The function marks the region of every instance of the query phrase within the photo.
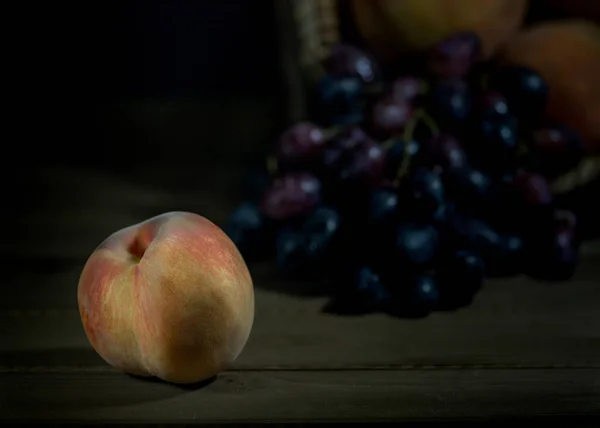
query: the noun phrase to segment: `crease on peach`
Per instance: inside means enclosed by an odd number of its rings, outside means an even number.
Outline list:
[[[140,280],[142,276],[142,271],[141,266],[146,265],[145,261],[148,260],[148,254],[152,254],[156,246],[157,238],[159,237],[164,225],[163,221],[152,230],[153,234],[150,240],[149,245],[145,248],[144,253],[140,259],[133,267],[133,290],[134,298],[132,318],[132,329],[140,362],[146,372],[148,377],[155,377],[159,374],[152,369],[146,352],[142,345],[143,336],[140,331],[139,323],[146,324],[150,321],[146,317],[146,313],[140,306],[142,299],[141,293],[145,290],[141,289]],[[154,218],[146,220],[144,223],[150,223]],[[137,234],[132,238],[137,240]]]

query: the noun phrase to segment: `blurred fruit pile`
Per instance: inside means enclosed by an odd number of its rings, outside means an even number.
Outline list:
[[[589,147],[600,151],[600,81],[598,77],[600,69],[600,2],[593,0],[410,0],[351,0],[351,14],[365,45],[387,66],[401,62],[404,55],[423,52],[454,33],[466,31],[474,32],[481,41],[481,57],[531,67],[549,83],[550,94],[546,110],[548,116],[575,128],[582,136]],[[523,22],[530,9],[555,19],[530,24],[524,29]],[[556,15],[565,17],[557,20]]]
[[[390,1],[354,2],[358,25],[371,50],[347,44],[335,45],[323,65],[324,74],[311,88],[310,120],[294,124],[280,135],[262,170],[247,178],[246,200],[233,213],[225,229],[247,260],[274,259],[282,276],[306,279],[331,295],[338,311],[380,311],[420,317],[439,309],[456,309],[470,304],[487,277],[523,274],[546,280],[566,280],[574,274],[578,261],[580,238],[575,214],[557,205],[549,182],[576,167],[598,135],[599,84],[596,73],[600,64],[598,28],[585,22],[547,23],[519,31],[527,2],[494,0],[470,2],[472,10],[449,0]],[[389,62],[411,58],[411,73],[400,73]],[[559,60],[558,54],[570,59],[568,64]],[[451,17],[442,20],[434,12]]]

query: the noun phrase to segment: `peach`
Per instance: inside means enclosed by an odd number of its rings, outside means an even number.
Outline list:
[[[396,60],[399,54],[410,52],[418,52],[428,49],[452,34],[464,31],[473,31],[481,37],[484,54],[487,58],[494,53],[498,47],[517,31],[521,25],[527,9],[527,0],[353,0],[352,5],[354,20],[359,31],[375,53],[387,60]]]
[[[518,34],[507,43],[501,56],[505,62],[529,67],[537,71],[549,84],[549,99],[547,109],[548,116],[569,125],[578,131],[585,140],[590,151],[598,151],[600,147],[600,76],[600,26],[583,20],[565,20],[538,24]]]
[[[244,260],[235,245],[219,227],[200,215],[183,212],[168,212],[115,232],[96,248],[85,264],[78,285],[78,304],[85,332],[93,348],[109,364],[130,374],[157,377],[171,383],[193,383],[208,379],[230,366],[243,349],[251,331],[254,317],[254,293],[252,280]]]

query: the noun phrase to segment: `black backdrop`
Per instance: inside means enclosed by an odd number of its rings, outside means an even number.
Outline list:
[[[9,40],[16,60],[10,65],[21,77],[32,77],[37,82],[29,82],[39,90],[58,95],[65,89],[74,95],[112,100],[125,97],[156,96],[203,96],[207,94],[255,93],[270,85],[277,75],[276,64],[276,42],[272,3],[268,1],[230,0],[223,1],[191,0],[154,1],[128,0],[116,2],[103,2],[95,0],[86,2],[21,2],[10,5]]]
[[[272,1],[232,0],[221,1],[185,0],[152,1],[130,0],[109,2],[95,0],[83,2],[4,2],[3,15],[6,19],[3,58],[4,83],[3,90],[4,113],[0,178],[3,201],[0,222],[4,226],[1,256],[8,260],[16,247],[23,249],[53,240],[70,239],[68,230],[39,232],[43,221],[52,217],[62,204],[69,201],[78,207],[69,215],[76,217],[89,204],[83,198],[103,198],[86,190],[88,174],[77,170],[94,170],[98,174],[138,183],[142,186],[166,188],[168,192],[177,192],[183,186],[208,186],[212,179],[208,175],[215,162],[243,161],[252,153],[259,153],[273,138],[285,113],[281,108],[282,87],[276,24]],[[71,177],[57,188],[48,167],[58,175]]]
[[[204,0],[140,1],[130,0],[110,2],[94,1],[83,2],[10,2],[3,8],[7,20],[4,58],[5,84],[5,101],[9,108],[7,124],[17,132],[4,128],[11,137],[4,143],[26,157],[21,162],[30,163],[39,159],[80,160],[89,157],[81,147],[83,139],[88,147],[104,133],[105,123],[98,124],[98,114],[116,103],[144,100],[192,99],[216,104],[241,99],[271,100],[280,96],[280,73],[276,30],[272,2],[243,0],[212,1]]]

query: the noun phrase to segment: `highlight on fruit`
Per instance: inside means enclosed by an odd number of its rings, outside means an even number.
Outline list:
[[[200,215],[186,212],[167,212],[113,233],[93,251],[86,263],[79,280],[77,298],[84,330],[92,346],[105,361],[116,368],[133,375],[157,377],[169,382],[186,384],[199,382],[213,377],[230,366],[242,351],[251,332],[254,316],[254,299],[253,282],[243,257],[229,237],[216,225]]]
[[[560,204],[552,186],[555,179],[577,168],[586,152],[580,132],[547,111],[554,100],[553,85],[532,63],[502,62],[489,55],[487,45],[501,36],[505,44],[513,35],[497,28],[494,37],[476,32],[455,31],[426,49],[409,67],[391,67],[377,60],[379,53],[345,43],[336,44],[322,64],[324,75],[310,87],[311,107],[305,119],[284,129],[265,160],[245,180],[244,201],[233,211],[225,230],[248,261],[268,260],[275,261],[281,278],[301,279],[318,287],[337,311],[357,313],[384,312],[401,316],[422,317],[439,310],[455,310],[472,305],[489,277],[524,275],[547,281],[564,281],[574,276],[578,263],[581,238],[576,215]],[[510,3],[515,21],[521,15],[520,2],[477,2],[491,6]],[[414,2],[371,2],[391,8],[402,8]],[[394,23],[399,37],[408,37],[411,30]],[[375,42],[377,29],[369,26]],[[354,2],[366,8],[370,2]]]

